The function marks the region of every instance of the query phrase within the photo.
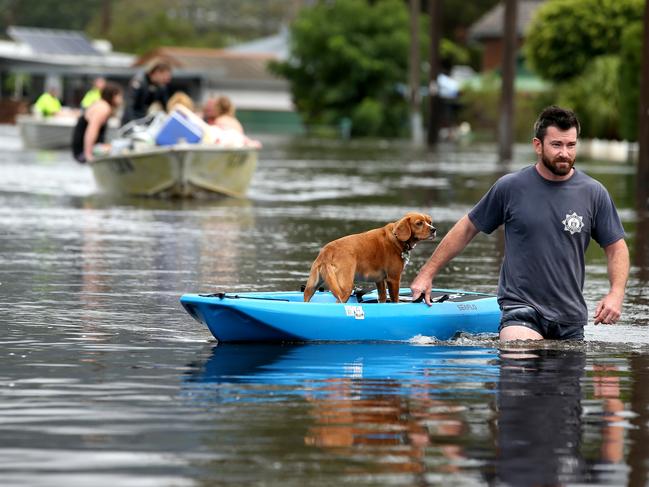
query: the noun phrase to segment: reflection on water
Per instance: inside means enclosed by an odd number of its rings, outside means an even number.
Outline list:
[[[516,485],[559,485],[579,483],[624,485],[629,474],[624,452],[636,415],[633,408],[647,409],[647,389],[633,382],[627,359],[611,358],[597,348],[551,343],[545,348],[500,350],[478,346],[348,345],[243,346],[225,345],[215,347],[205,363],[193,363],[183,389],[186,400],[214,410],[214,424],[220,423],[231,410],[227,406],[237,403],[239,410],[258,411],[262,403],[281,420],[291,422],[295,431],[302,432],[303,449],[294,460],[316,457],[338,462],[348,477],[361,482],[368,478],[379,484],[389,479],[405,484],[419,477],[424,484],[448,481],[472,483],[485,481]],[[257,424],[234,430],[247,437],[256,435]],[[649,458],[645,455],[638,459],[640,469]],[[646,439],[646,424],[639,429],[642,439]],[[647,375],[646,359],[638,372]],[[642,399],[629,403],[629,398],[642,394]],[[640,457],[638,447],[632,452]]]
[[[585,354],[579,351],[532,350],[502,354],[501,373],[498,390],[497,440],[498,444],[497,477],[510,485],[533,484],[554,485],[581,481],[585,470],[584,459],[581,455],[582,381],[585,371]]]
[[[299,289],[321,244],[343,235],[377,227],[415,208],[430,211],[442,236],[502,173],[492,147],[443,147],[431,154],[403,145],[309,141],[267,141],[247,200],[222,199],[195,201],[113,198],[97,194],[89,167],[76,165],[66,152],[24,152],[1,127],[0,182],[0,293],[2,364],[0,371],[0,477],[3,485],[333,485],[559,484],[644,485],[648,482],[646,444],[648,439],[649,309],[649,218],[633,209],[633,168],[591,163],[581,165],[610,188],[627,230],[633,265],[623,321],[617,326],[587,326],[585,343],[574,346],[550,343],[530,349],[499,349],[494,337],[465,337],[446,343],[422,340],[430,345],[370,344],[275,346],[215,346],[208,331],[184,313],[177,299],[184,292]],[[494,292],[504,243],[498,234],[479,237],[437,277],[437,286]],[[596,246],[588,250],[585,294],[591,311],[608,287],[605,257]],[[436,244],[417,246],[403,279],[410,281]],[[518,147],[515,168],[532,161],[529,147]]]
[[[302,432],[303,456],[327,456],[326,462],[338,462],[346,475],[362,482],[364,477],[379,483],[390,478],[408,482],[412,475],[425,477],[434,474],[472,477],[481,475],[473,458],[481,443],[489,442],[487,424],[494,414],[490,407],[498,379],[497,350],[479,347],[429,346],[365,344],[359,345],[235,346],[231,345],[215,347],[211,357],[188,375],[185,391],[186,399],[202,404],[213,404],[213,410],[219,410],[217,405],[235,402],[241,407],[253,407],[260,403],[290,406],[284,419],[291,422],[295,430]]]

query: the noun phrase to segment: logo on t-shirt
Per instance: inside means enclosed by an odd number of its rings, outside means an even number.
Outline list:
[[[574,211],[570,214],[566,214],[566,218],[562,222],[564,225],[564,231],[569,231],[572,236],[575,233],[581,232],[584,225],[583,221],[583,217],[578,215]]]

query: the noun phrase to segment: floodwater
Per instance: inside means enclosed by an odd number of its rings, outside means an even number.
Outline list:
[[[580,162],[580,167],[604,183],[612,193],[626,228],[633,261],[624,316],[617,326],[587,326],[585,343],[569,345],[550,342],[500,347],[495,337],[460,337],[447,343],[423,338],[402,344],[217,345],[207,330],[183,311],[177,298],[187,292],[299,289],[320,246],[339,236],[381,226],[413,209],[431,212],[441,235],[472,206],[500,174],[533,161],[531,149],[520,145],[511,169],[497,165],[494,146],[442,147],[434,154],[386,143],[267,140],[247,200],[169,201],[98,196],[90,169],[73,162],[66,152],[24,152],[13,127],[0,128],[0,484],[37,486],[334,485],[647,485],[649,481],[649,293],[649,219],[633,209],[634,167],[627,164]],[[495,292],[503,238],[500,233],[478,237],[437,279],[436,286]],[[588,253],[585,293],[591,312],[608,287],[604,254],[594,243]],[[406,286],[436,245],[422,243],[414,251],[403,278]]]

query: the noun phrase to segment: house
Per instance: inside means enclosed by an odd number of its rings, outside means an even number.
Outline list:
[[[135,57],[129,54],[113,52],[110,44],[106,41],[88,39],[83,32],[76,31],[11,26],[6,33],[12,40],[0,40],[0,122],[13,122],[16,113],[23,111],[49,86],[53,85],[59,88],[60,97],[65,105],[77,106],[86,91],[91,87],[94,76],[104,76],[125,85],[135,72],[132,67]]]
[[[504,15],[505,7],[502,1],[480,18],[469,30],[469,39],[480,43],[483,47],[482,64],[481,68],[482,72],[500,68],[502,64],[504,44]],[[519,48],[522,46],[527,29],[537,9],[542,5],[544,0],[519,0],[517,4],[517,23],[516,28]]]

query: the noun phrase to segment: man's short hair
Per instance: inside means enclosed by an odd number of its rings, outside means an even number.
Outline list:
[[[554,126],[563,131],[568,130],[573,127],[577,129],[577,137],[580,133],[580,124],[574,112],[573,111],[552,105],[544,109],[540,114],[534,125],[534,137],[543,142],[548,127]]]
[[[166,62],[162,61],[159,61],[154,64],[148,69],[147,73],[150,74],[161,71],[164,72],[171,72],[172,68],[170,64]]]

